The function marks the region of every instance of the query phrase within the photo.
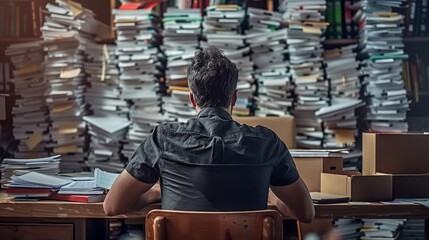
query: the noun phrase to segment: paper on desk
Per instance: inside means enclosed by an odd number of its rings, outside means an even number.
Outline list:
[[[71,180],[62,177],[54,176],[43,174],[36,172],[32,172],[19,176],[13,176],[11,177],[14,182],[15,183],[25,185],[23,184],[32,185],[38,185],[56,187],[60,187],[65,185],[71,182]]]
[[[101,170],[98,168],[96,168],[94,174],[96,185],[96,186],[101,187],[106,189],[110,189],[112,186],[114,182],[119,175],[120,174],[106,172]]]
[[[350,205],[370,205],[373,203],[369,202],[349,202]]]
[[[413,204],[418,204],[422,205],[426,207],[429,207],[429,198],[398,198],[393,200],[396,201],[407,202],[408,204],[412,203]]]

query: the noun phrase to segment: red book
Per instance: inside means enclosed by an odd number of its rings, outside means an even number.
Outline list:
[[[66,201],[77,202],[92,203],[96,202],[100,202],[104,201],[105,195],[69,195],[53,193],[49,198],[53,200]]]

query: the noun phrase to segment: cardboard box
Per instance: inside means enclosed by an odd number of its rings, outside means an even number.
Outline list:
[[[319,192],[321,187],[321,173],[343,173],[343,159],[340,157],[294,157],[294,161],[300,175],[307,187],[310,192]]]
[[[253,127],[258,125],[266,127],[270,129],[275,132],[280,139],[285,143],[287,147],[291,149],[296,147],[296,129],[295,124],[294,117],[290,116],[286,116],[284,117],[234,117],[234,120],[241,124],[245,124]]]
[[[392,175],[383,175],[361,176],[351,176],[340,174],[321,173],[321,192],[333,194],[342,195],[350,197],[351,201],[367,201],[371,202],[376,201],[392,201]]]
[[[393,198],[429,198],[429,174],[392,174],[393,184]]]
[[[417,133],[404,133],[392,134],[370,133],[363,133],[363,175],[372,175],[378,172],[392,174],[424,174],[429,173],[429,134]]]

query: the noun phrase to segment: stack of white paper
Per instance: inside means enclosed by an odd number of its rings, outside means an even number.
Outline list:
[[[425,220],[423,219],[407,219],[403,224],[401,228],[401,233],[399,237],[399,240],[405,240],[420,239],[424,239],[425,229]]]
[[[362,224],[362,222],[358,219],[337,219],[332,222],[334,223],[333,232],[340,238],[338,239],[346,240],[350,240],[359,239],[362,234],[360,231]]]
[[[163,20],[164,25],[163,42],[164,52],[167,60],[166,69],[166,78],[168,87],[170,87],[170,96],[164,97],[162,106],[164,114],[170,119],[175,119],[178,121],[185,121],[195,116],[195,112],[190,104],[188,100],[182,102],[183,98],[177,98],[178,95],[182,96],[182,92],[188,94],[187,71],[195,52],[199,46],[199,40],[201,37],[201,27],[202,17],[199,9],[180,9],[168,8]],[[178,86],[182,91],[176,91]]]
[[[249,29],[247,32],[248,34],[255,33],[264,33],[262,32],[268,33],[280,29],[283,22],[283,20],[282,13],[278,12],[268,11],[267,10],[250,7],[247,10],[249,18]]]
[[[83,64],[85,56],[86,44],[94,41],[93,35],[98,32],[103,31],[103,27],[94,17],[94,13],[75,2],[56,0],[55,5],[48,3],[46,6],[47,10],[44,24],[42,30],[44,41],[43,46],[46,53],[45,64],[46,67],[44,76],[49,88],[46,100],[49,107],[51,124],[50,128],[51,142],[48,146],[52,148],[53,153],[58,154],[62,154],[61,171],[63,172],[82,171],[85,166],[84,161],[86,157],[85,147],[85,122],[81,119],[87,112],[87,106],[84,101],[84,94],[86,87],[86,77]]]
[[[223,51],[228,58],[236,65],[239,71],[238,98],[234,111],[235,114],[246,115],[250,114],[251,99],[254,91],[253,87],[254,79],[252,75],[253,71],[253,63],[250,57],[250,48],[246,42],[246,37],[241,26],[243,24],[245,13],[244,9],[237,5],[214,5],[206,7],[206,14],[203,24],[203,31],[204,41],[200,42],[203,49],[210,46],[214,46]]]
[[[60,155],[55,156],[40,158],[33,158],[35,159],[27,158],[4,158],[1,165],[1,184],[6,184],[10,180],[13,175],[18,176],[25,174],[29,172],[35,172],[54,175],[59,173],[60,161]]]
[[[124,164],[121,160],[120,152],[121,148],[121,142],[125,137],[128,127],[132,122],[118,116],[110,116],[106,115],[98,116],[92,115],[94,116],[85,116],[84,119],[87,123],[88,127],[88,132],[91,137],[91,141],[87,165],[93,169],[98,167],[98,168],[115,171],[122,171],[124,167]]]
[[[140,9],[134,10],[125,10],[115,9],[113,12],[116,31],[117,35],[116,39],[117,47],[117,53],[119,62],[122,97],[133,104],[130,111],[130,115],[132,124],[126,136],[122,152],[126,157],[130,157],[131,153],[142,140],[139,127],[140,123],[135,116],[140,114],[144,115],[157,114],[161,112],[161,105],[160,86],[159,79],[163,74],[165,68],[159,47],[162,38],[160,30],[160,18],[153,11]]]
[[[293,112],[295,116],[297,128],[297,146],[304,148],[319,148],[323,147],[324,134],[322,125],[315,116],[315,112],[322,107],[328,105],[328,87],[325,83],[325,78],[323,68],[323,57],[322,36],[328,24],[324,22],[324,12],[326,9],[326,0],[316,0],[305,4],[300,0],[289,0],[286,4],[286,10],[284,17],[288,26],[286,40],[288,46],[290,69],[290,73],[295,84],[295,88],[296,100]]]
[[[119,116],[126,119],[129,111],[128,103],[122,99],[120,87],[118,60],[116,54],[116,46],[91,43],[86,46],[87,57],[84,64],[85,70],[88,75],[87,79],[89,86],[85,93],[85,102],[91,106],[89,106],[92,113],[97,116],[108,115],[115,116]]]
[[[8,184],[4,185],[10,188],[19,188],[17,187],[26,188],[49,188],[58,189],[63,186],[68,184],[73,181],[67,178],[39,173],[37,172],[30,172],[19,176],[12,176]]]
[[[104,193],[104,189],[96,186],[96,182],[95,179],[91,179],[93,180],[82,180],[76,181],[74,180],[69,183],[65,185],[60,187],[58,194],[77,195],[97,195],[102,194]]]
[[[22,158],[31,157],[41,157],[48,156],[46,149],[46,145],[49,141],[49,119],[48,110],[45,99],[46,95],[47,85],[43,77],[44,66],[43,64],[44,56],[41,41],[13,44],[6,49],[5,54],[10,57],[14,67],[13,77],[10,81],[14,86],[16,97],[15,104],[12,110],[13,120],[13,133],[15,140],[19,141],[18,147],[14,157]]]
[[[407,219],[362,219],[363,225],[360,230],[362,234],[360,239],[364,240],[379,239],[387,238],[388,239],[398,239],[400,235],[401,231],[400,232],[400,227]]]
[[[355,19],[365,23],[360,33],[360,52],[362,57],[366,59],[364,63],[365,81],[365,94],[370,98],[366,117],[369,129],[374,131],[393,132],[404,132],[408,130],[408,125],[406,121],[406,113],[409,108],[409,104],[404,86],[404,82],[402,78],[402,64],[404,59],[408,58],[404,51],[404,46],[402,37],[403,27],[403,15],[393,12],[392,7],[396,6],[400,6],[407,1],[397,0],[391,1],[363,1],[361,10],[356,14]]]

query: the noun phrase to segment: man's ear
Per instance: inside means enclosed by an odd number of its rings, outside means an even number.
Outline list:
[[[230,103],[231,108],[235,106],[238,96],[237,91],[236,89],[232,95],[231,100],[231,105]]]
[[[189,100],[193,107],[196,108],[196,103],[194,97],[194,96],[190,90],[189,92]]]

